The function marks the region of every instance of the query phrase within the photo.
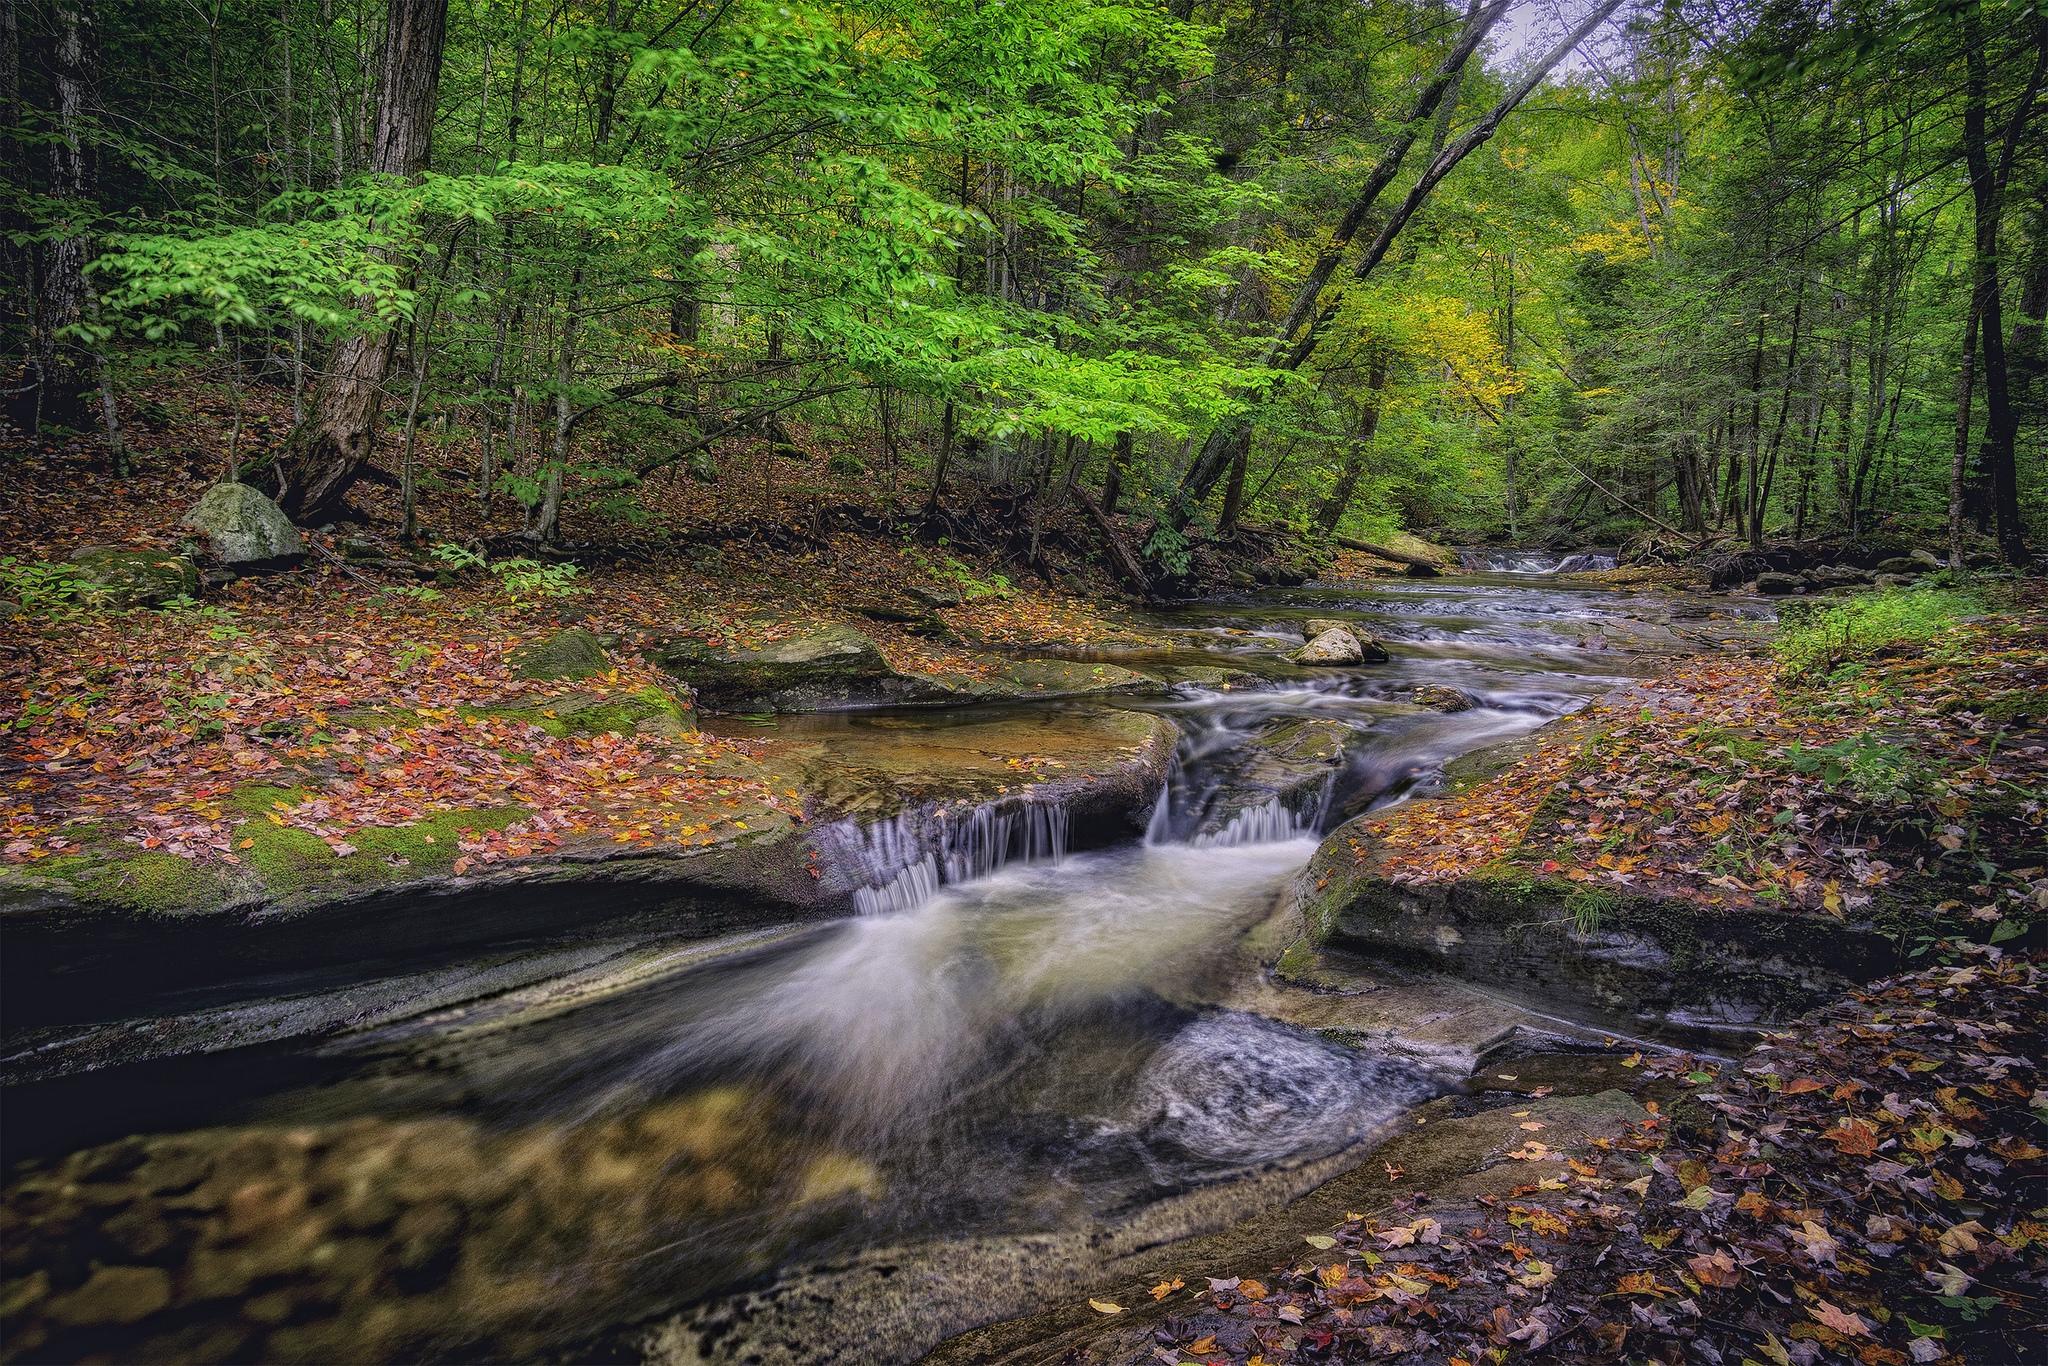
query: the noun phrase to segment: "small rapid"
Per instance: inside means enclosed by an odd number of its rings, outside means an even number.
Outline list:
[[[292,1272],[308,1318],[347,1342],[365,1324],[411,1324],[386,1352],[420,1358],[562,1356],[650,1316],[875,1253],[944,1261],[965,1243],[1018,1256],[1054,1237],[1088,1245],[1141,1218],[1184,1233],[1238,1205],[1204,1205],[1198,1194],[1278,1191],[1358,1149],[1456,1079],[1395,1039],[1339,1037],[1266,1015],[1244,983],[1265,981],[1244,939],[1275,914],[1323,835],[1355,815],[1433,790],[1459,755],[1530,732],[1683,647],[1698,613],[1670,598],[1584,586],[1492,564],[1486,578],[1317,586],[1186,606],[1152,623],[1176,647],[1158,663],[1178,685],[1113,704],[1169,718],[1180,737],[1158,797],[1115,830],[1025,781],[995,800],[920,801],[818,830],[819,868],[857,913],[703,947],[656,931],[588,955],[539,984],[365,1027],[307,1049],[291,1079],[217,1107],[203,1128],[115,1096],[124,1141],[55,1159],[134,1183],[135,1218],[179,1229],[173,1250],[241,1237],[255,1205],[208,1204],[247,1189],[346,1238],[342,1255]],[[1313,620],[1332,618],[1386,645],[1388,663],[1339,670],[1288,663]],[[870,732],[910,744],[957,720],[898,712]],[[1107,703],[1045,701],[1028,714],[1054,726]],[[240,1350],[258,1341],[242,1326],[220,1338]],[[826,752],[847,720],[818,723]],[[178,1331],[208,1326],[196,1309]]]

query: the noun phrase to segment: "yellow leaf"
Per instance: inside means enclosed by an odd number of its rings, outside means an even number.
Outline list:
[[[1091,1308],[1101,1314],[1118,1314],[1124,1312],[1123,1307],[1115,1303],[1091,1298],[1088,1302]]]

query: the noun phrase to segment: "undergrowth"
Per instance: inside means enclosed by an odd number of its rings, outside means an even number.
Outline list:
[[[1865,593],[1822,605],[1816,604],[1791,611],[1780,621],[1774,650],[1781,678],[1791,682],[1820,679],[1841,666],[1895,645],[1922,642],[1944,633],[1965,618],[1988,611],[1989,604],[1981,589],[1967,583],[1928,582]]]

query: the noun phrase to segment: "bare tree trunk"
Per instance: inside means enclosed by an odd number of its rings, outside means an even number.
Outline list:
[[[1327,535],[1334,533],[1350,506],[1366,467],[1380,418],[1382,405],[1390,374],[1389,360],[1381,355],[1375,355],[1368,372],[1366,401],[1338,480],[1318,512],[1316,521],[1320,530]]]
[[[366,330],[343,338],[336,346],[313,398],[309,418],[292,433],[279,464],[280,504],[299,520],[315,520],[333,511],[371,459],[382,406],[382,387],[394,353],[395,333],[374,323]],[[445,38],[448,0],[391,0],[381,64],[370,169],[381,174],[410,178],[427,166]]]
[[[1105,474],[1101,502],[1101,509],[1105,516],[1114,516],[1121,498],[1124,474],[1133,453],[1134,435],[1127,429],[1116,434],[1108,468]]]

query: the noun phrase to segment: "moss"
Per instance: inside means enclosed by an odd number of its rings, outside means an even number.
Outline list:
[[[35,866],[36,874],[69,882],[83,898],[140,912],[163,914],[207,910],[230,894],[230,886],[215,868],[162,851],[135,850],[111,845],[99,851],[52,858]]]
[[[687,733],[695,728],[693,712],[664,688],[649,686],[631,692],[602,695],[574,693],[518,705],[460,705],[454,713],[465,720],[506,720],[535,727],[555,738],[582,735],[635,733],[644,721],[657,720],[671,733]],[[419,725],[424,718],[413,708],[357,708],[335,715],[335,721],[359,729],[404,729]]]
[[[225,798],[225,806],[251,816],[262,816],[274,811],[286,810],[302,804],[311,798],[312,794],[309,788],[262,784],[251,784],[236,788]]]
[[[413,875],[450,866],[457,855],[464,834],[500,830],[532,814],[527,807],[510,805],[440,812],[409,825],[393,827],[363,827],[349,837],[359,852],[346,861],[351,863],[367,858],[376,863],[402,860]]]
[[[448,810],[403,826],[365,826],[350,832],[347,842],[355,847],[355,853],[339,856],[320,836],[276,822],[269,817],[308,799],[305,789],[253,785],[235,790],[226,804],[253,817],[237,830],[238,853],[273,895],[286,896],[327,887],[360,887],[401,880],[451,868],[465,832],[497,831],[531,814],[527,808],[513,805]]]

